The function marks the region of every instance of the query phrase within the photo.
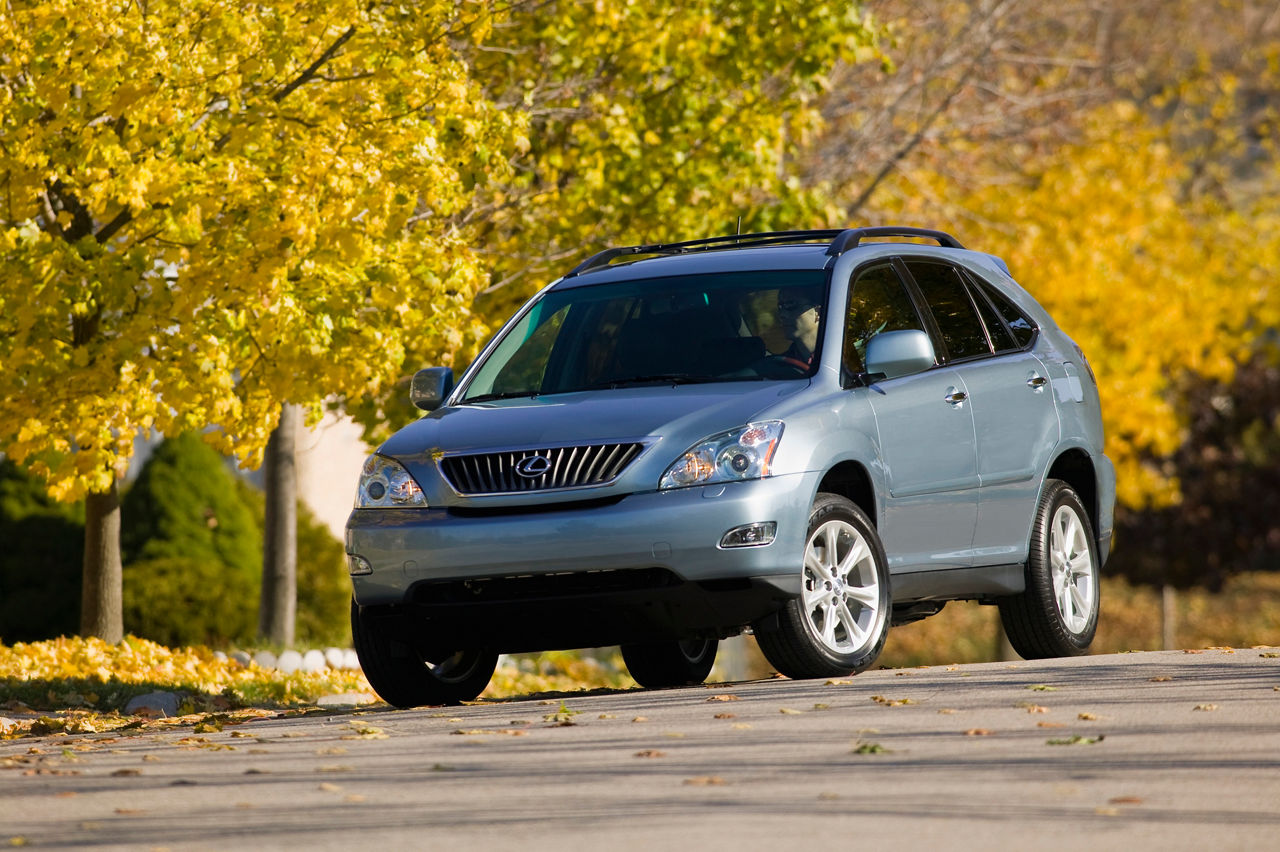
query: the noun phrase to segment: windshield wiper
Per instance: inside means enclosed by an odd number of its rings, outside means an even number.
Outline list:
[[[676,385],[708,382],[720,380],[715,376],[684,373],[656,373],[601,381],[588,386],[584,389],[617,388],[642,384],[669,384]]]
[[[515,398],[535,398],[540,395],[540,391],[521,390],[523,391],[513,391],[482,394],[460,400],[460,404],[465,404]]]

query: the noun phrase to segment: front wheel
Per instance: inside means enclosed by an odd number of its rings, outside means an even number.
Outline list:
[[[1097,549],[1087,511],[1076,492],[1065,482],[1050,479],[1045,486],[1032,528],[1024,593],[999,600],[1001,620],[1012,647],[1026,660],[1081,655],[1087,650],[1096,632],[1099,608],[1099,580]]]
[[[621,652],[628,671],[634,680],[643,687],[654,688],[699,684],[703,682],[710,673],[715,661],[719,641],[712,639],[696,639],[692,640],[673,640],[621,645]]]
[[[387,622],[365,611],[352,599],[351,610],[353,643],[366,679],[383,700],[396,707],[405,708],[426,705],[453,704],[474,699],[484,691],[496,669],[497,653],[487,650],[460,650],[427,660],[409,644],[389,631]]]
[[[840,677],[855,674],[868,668],[881,653],[888,632],[891,600],[885,553],[875,528],[862,510],[843,496],[820,493],[811,510],[803,559],[801,595],[779,611],[777,629],[756,629],[756,639],[761,651],[778,672],[792,678]]]

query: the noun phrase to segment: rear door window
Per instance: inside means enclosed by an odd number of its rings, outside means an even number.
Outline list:
[[[985,329],[964,280],[956,269],[948,263],[920,260],[906,260],[905,264],[927,302],[944,344],[948,361],[954,361],[989,355],[992,351]]]

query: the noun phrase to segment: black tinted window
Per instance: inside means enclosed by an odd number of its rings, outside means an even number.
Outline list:
[[[923,330],[919,317],[896,271],[888,264],[863,270],[852,283],[846,319],[843,364],[848,373],[864,372],[864,354],[867,341],[880,332],[907,329]]]
[[[983,289],[971,283],[970,287],[973,300],[986,327],[993,346],[996,352],[1012,351],[1021,348],[1010,332],[1006,327],[1005,323],[984,293]]]
[[[919,286],[928,303],[951,360],[989,354],[991,350],[982,324],[976,312],[964,282],[956,269],[948,264],[922,261],[906,261],[907,268]]]
[[[983,289],[1006,322],[1016,341],[1019,348],[1024,348],[1030,345],[1034,337],[1036,329],[1033,323],[1022,314],[1020,310],[993,288],[984,286]]]

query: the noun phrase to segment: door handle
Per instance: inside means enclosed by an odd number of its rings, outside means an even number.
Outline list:
[[[1027,386],[1033,389],[1038,389],[1044,386],[1048,383],[1048,379],[1042,376],[1036,375],[1032,375],[1026,382]]]
[[[953,390],[944,396],[944,400],[949,403],[957,406],[967,400],[968,396],[966,392],[957,390]]]

